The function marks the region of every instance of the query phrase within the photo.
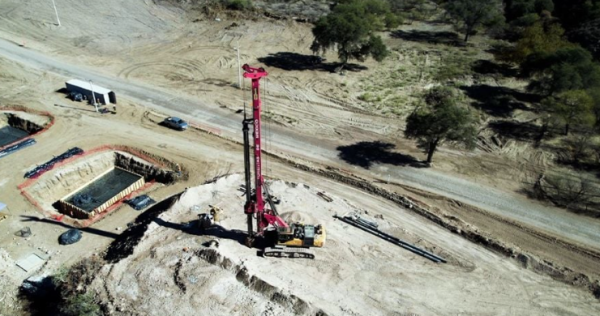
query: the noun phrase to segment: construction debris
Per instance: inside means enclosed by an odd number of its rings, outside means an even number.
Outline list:
[[[126,203],[136,210],[141,210],[157,202],[151,198],[147,195],[141,195],[134,198],[125,201],[125,204]]]
[[[36,144],[36,143],[35,139],[28,139],[8,147],[0,151],[0,158],[1,158],[26,147]]]
[[[324,191],[320,191],[322,192],[318,192],[317,195],[324,199],[324,200],[328,202],[332,202],[333,200],[332,198],[327,195],[326,195]]]
[[[344,222],[361,229],[410,251],[414,253],[424,257],[436,263],[446,263],[445,259],[424,250],[413,245],[407,243],[395,237],[385,233],[379,230],[377,224],[367,220],[363,219],[357,214],[350,214],[342,217],[335,215],[334,217],[343,221]]]
[[[30,227],[23,227],[25,228],[21,229],[15,233],[15,235],[21,237],[26,238],[31,236],[32,234]]]
[[[59,243],[62,245],[66,245],[73,244],[77,242],[82,238],[82,234],[80,230],[76,229],[70,229],[64,233],[59,236]]]

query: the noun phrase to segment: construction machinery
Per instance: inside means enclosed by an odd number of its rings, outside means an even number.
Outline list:
[[[253,68],[246,64],[242,67],[244,71],[243,78],[251,79],[252,111],[252,118],[248,118],[244,107],[243,131],[244,143],[245,187],[246,202],[244,208],[244,212],[247,216],[248,234],[245,244],[249,247],[257,245],[257,240],[261,238],[264,246],[263,255],[273,257],[297,257],[314,259],[314,255],[308,248],[313,247],[321,247],[325,244],[326,234],[325,228],[320,225],[308,225],[301,223],[286,223],[278,214],[274,197],[270,194],[268,186],[263,179],[262,170],[261,139],[261,114],[260,79],[269,75],[263,68]],[[254,157],[254,188],[252,188],[252,178],[250,154],[250,142],[249,137],[250,125],[253,125]],[[256,231],[252,230],[254,219],[256,223]]]

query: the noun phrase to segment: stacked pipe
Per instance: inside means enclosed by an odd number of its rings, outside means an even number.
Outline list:
[[[443,258],[410,244],[403,241],[395,237],[385,233],[381,231],[377,228],[377,224],[365,220],[361,218],[357,215],[353,216],[345,216],[341,217],[336,215],[334,217],[346,223],[361,229],[394,244],[426,258],[436,263],[446,263],[447,261]]]

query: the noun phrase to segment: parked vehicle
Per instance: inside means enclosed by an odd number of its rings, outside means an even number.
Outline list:
[[[188,127],[188,123],[181,119],[176,117],[167,117],[163,122],[164,125],[173,129],[179,130],[182,131],[187,129]]]
[[[69,96],[73,101],[77,101],[79,102],[83,101],[83,95],[81,93],[75,92],[70,92]]]

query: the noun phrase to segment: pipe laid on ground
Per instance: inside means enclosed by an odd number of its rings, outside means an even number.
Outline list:
[[[344,217],[334,216],[334,217],[343,221],[344,222],[370,233],[399,246],[410,251],[414,253],[422,256],[436,263],[446,263],[447,261],[443,258],[426,251],[403,241],[393,236],[387,234],[375,228],[370,225],[365,225],[354,219],[349,217]]]

